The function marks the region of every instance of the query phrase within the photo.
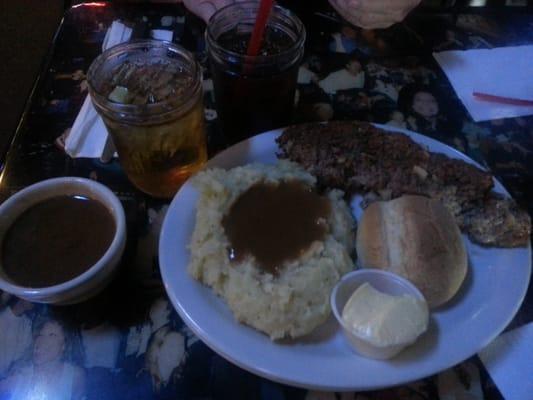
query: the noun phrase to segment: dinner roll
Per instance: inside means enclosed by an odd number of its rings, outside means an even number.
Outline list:
[[[406,195],[391,201],[372,203],[364,212],[358,227],[356,241],[356,250],[362,267],[385,269],[409,279],[423,293],[430,307],[434,308],[445,303],[455,295],[465,278],[467,269],[467,254],[460,231],[453,217],[439,201],[420,196]]]

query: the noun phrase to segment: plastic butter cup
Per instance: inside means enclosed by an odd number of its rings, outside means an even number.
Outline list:
[[[389,344],[377,345],[363,335],[359,335],[346,324],[343,318],[343,310],[346,304],[354,292],[365,283],[369,283],[373,288],[382,293],[394,296],[398,296],[409,295],[422,302],[427,306],[426,300],[420,291],[411,283],[407,280],[395,274],[386,271],[374,269],[361,269],[347,274],[339,281],[332,291],[330,299],[333,313],[341,327],[348,342],[355,352],[366,357],[376,359],[388,359],[394,357],[418,338],[418,336],[413,337],[412,340]]]

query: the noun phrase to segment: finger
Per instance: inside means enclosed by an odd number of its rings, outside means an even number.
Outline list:
[[[187,8],[202,19],[207,23],[212,15],[219,9],[228,5],[233,2],[230,0],[183,0]]]
[[[400,13],[383,14],[377,13],[366,13],[361,15],[357,15],[353,17],[353,21],[349,21],[354,23],[358,26],[365,29],[378,29],[387,28],[391,26],[396,23],[400,22],[404,19]]]
[[[185,0],[183,1],[188,10],[202,19],[207,22],[212,15],[216,10],[215,5],[210,1]]]
[[[361,21],[356,25],[363,29],[371,30],[372,29],[385,29],[390,27],[396,23],[395,21],[391,21],[390,19],[383,19],[377,20],[370,22]]]
[[[346,18],[346,15],[350,14],[347,2],[344,0],[329,0],[330,5],[340,14]]]
[[[366,13],[387,14],[399,14],[405,17],[407,13],[417,6],[420,2],[420,0],[347,0],[347,8],[353,13],[362,12]]]
[[[348,11],[346,1],[335,0],[331,0],[330,3],[347,21],[359,27],[366,29],[378,29],[387,28],[397,22],[402,20],[401,14],[396,12],[390,15],[386,15],[377,13],[354,13],[353,10]]]

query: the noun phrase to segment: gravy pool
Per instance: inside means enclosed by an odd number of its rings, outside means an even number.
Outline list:
[[[31,207],[20,215],[7,231],[2,244],[2,265],[5,273],[15,284],[35,288],[53,286],[67,281],[85,272],[102,257],[112,242],[116,229],[114,220],[109,210],[98,201],[85,197],[64,195],[47,199]]]

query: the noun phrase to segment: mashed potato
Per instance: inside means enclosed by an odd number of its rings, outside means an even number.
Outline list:
[[[331,202],[331,213],[327,222],[328,230],[323,240],[312,245],[299,259],[286,263],[277,276],[265,272],[255,264],[253,257],[249,257],[239,262],[230,261],[228,255],[229,241],[222,226],[222,219],[236,199],[257,182],[276,183],[283,181],[298,180],[314,186],[316,179],[296,164],[286,161],[281,161],[275,165],[253,164],[228,170],[212,169],[201,172],[192,180],[200,195],[197,205],[196,223],[190,246],[191,258],[188,270],[194,278],[209,286],[226,301],[237,320],[267,334],[273,339],[303,336],[326,320],[330,312],[329,296],[333,287],[342,275],[354,268],[351,254],[353,250],[355,223],[348,207],[342,198],[343,192],[336,190],[331,191],[327,195]]]

